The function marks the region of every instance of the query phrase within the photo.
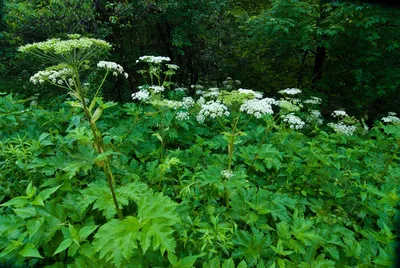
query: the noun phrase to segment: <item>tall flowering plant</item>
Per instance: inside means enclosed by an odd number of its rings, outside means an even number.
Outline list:
[[[109,153],[105,151],[102,135],[97,126],[96,122],[100,117],[104,109],[114,105],[113,103],[103,103],[99,95],[99,93],[107,77],[111,74],[115,76],[123,75],[126,79],[129,76],[124,71],[123,67],[115,62],[103,61],[98,62],[96,67],[105,71],[102,81],[95,92],[90,97],[87,89],[81,79],[82,73],[93,68],[92,61],[103,55],[111,49],[111,45],[105,41],[91,38],[81,37],[79,34],[68,35],[68,39],[62,40],[58,38],[36,43],[26,45],[19,48],[20,52],[36,56],[48,63],[53,64],[57,64],[38,72],[31,77],[30,81],[35,84],[49,83],[55,86],[65,89],[77,101],[72,104],[81,108],[90,126],[94,139],[94,146],[100,155],[103,155],[98,159],[104,159],[97,163],[103,168],[119,219],[123,218],[122,212],[117,201],[114,189],[114,178],[108,157]]]

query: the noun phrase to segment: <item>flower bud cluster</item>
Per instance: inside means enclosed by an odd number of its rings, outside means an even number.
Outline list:
[[[250,115],[254,115],[256,118],[260,118],[264,115],[267,114],[273,114],[272,105],[277,103],[275,99],[269,98],[266,98],[262,99],[257,99],[247,100],[240,106],[240,110],[241,112],[245,112]]]
[[[302,129],[304,127],[305,123],[305,122],[300,119],[300,118],[296,116],[292,113],[291,113],[284,116],[283,117],[283,121],[289,124],[291,129]]]

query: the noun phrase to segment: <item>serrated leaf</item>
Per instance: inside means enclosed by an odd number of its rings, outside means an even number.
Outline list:
[[[141,223],[137,218],[129,215],[126,219],[122,220],[118,220],[114,219],[103,225],[99,229],[95,235],[93,243],[93,249],[97,252],[99,252],[99,258],[105,258],[113,263],[118,267],[119,267],[121,260],[121,256],[128,261],[130,260],[134,253],[134,251],[138,249],[137,241],[140,240],[140,231]],[[117,251],[114,249],[120,249]]]
[[[54,253],[53,256],[65,250],[69,247],[71,246],[72,242],[73,242],[71,238],[66,238],[68,239],[63,240]]]
[[[24,257],[28,257],[43,258],[40,254],[39,252],[33,244],[29,243],[24,246],[24,247],[19,253],[20,255]]]

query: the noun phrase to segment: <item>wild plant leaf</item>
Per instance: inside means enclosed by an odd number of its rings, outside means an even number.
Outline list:
[[[62,241],[53,254],[53,256],[65,250],[70,247],[73,242],[74,241],[70,238],[66,238],[66,239]]]
[[[45,218],[41,217],[39,218],[32,219],[27,221],[26,225],[30,238],[32,238],[43,224],[45,220]]]
[[[172,236],[173,230],[170,226],[176,224],[179,220],[179,218],[176,209],[177,204],[172,202],[169,198],[164,196],[160,193],[158,194],[154,193],[143,197],[143,199],[138,201],[138,216],[141,220],[142,226],[143,226],[141,236],[141,243],[144,254],[150,246],[152,244],[154,250],[159,247],[162,254],[166,251],[169,252],[173,252],[176,244],[175,240]]]
[[[35,245],[29,243],[24,246],[24,247],[19,253],[21,256],[26,257],[43,258],[35,246]]]
[[[140,232],[141,224],[137,217],[129,216],[122,220],[114,219],[101,226],[95,235],[93,243],[93,247],[96,252],[99,252],[99,257],[111,262],[119,268],[123,262],[122,257],[127,261],[129,261],[133,255],[134,251],[138,249],[138,241],[140,241]]]
[[[19,197],[14,198],[0,205],[1,206],[10,206],[23,207],[29,204],[30,203],[27,197],[23,196],[19,196]]]
[[[33,207],[27,207],[23,208],[19,208],[13,209],[15,214],[23,219],[24,219],[36,216],[37,212],[35,208]]]

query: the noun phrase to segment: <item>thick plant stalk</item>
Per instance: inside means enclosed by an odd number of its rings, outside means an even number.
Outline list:
[[[95,122],[93,122],[91,114],[86,104],[84,94],[79,77],[78,73],[77,68],[74,68],[74,72],[76,87],[83,109],[85,116],[89,122],[90,127],[94,137],[94,144],[99,154],[104,153],[105,150],[101,134],[98,129]],[[108,160],[107,158],[102,166],[107,179],[107,184],[110,189],[112,197],[117,213],[119,219],[122,220],[123,216],[121,209],[119,207],[113,185],[113,174]]]

